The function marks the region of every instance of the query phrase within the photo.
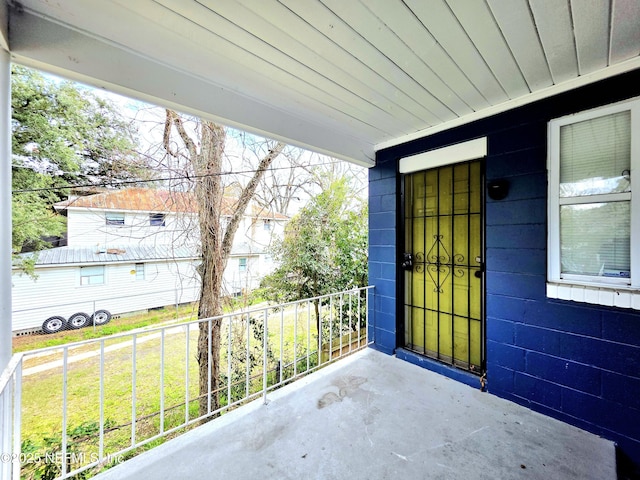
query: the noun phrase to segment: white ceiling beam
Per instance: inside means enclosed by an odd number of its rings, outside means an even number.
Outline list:
[[[0,0],[0,49],[5,49],[3,50],[9,51],[9,27],[8,29],[9,22],[8,5],[5,0]]]
[[[8,51],[0,48],[0,203],[1,207],[0,212],[0,369],[4,370],[8,364],[11,357],[12,347],[11,332],[12,304],[11,279],[12,259],[12,208],[11,177],[12,173],[11,164],[11,104],[10,81],[10,60]]]
[[[148,102],[199,116],[233,127],[367,167],[375,165],[373,142],[368,142],[348,129],[342,129],[312,121],[307,117],[292,114],[288,111],[247,96],[209,80],[182,72],[121,47],[27,12],[10,12],[10,39],[12,60],[17,62]]]

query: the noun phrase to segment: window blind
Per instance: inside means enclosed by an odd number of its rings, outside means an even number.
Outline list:
[[[560,196],[565,197],[626,192],[630,191],[629,172],[630,174],[631,116],[630,110],[562,126],[560,130]]]
[[[571,274],[626,278],[630,278],[630,201],[591,204],[573,205],[560,206],[562,262],[562,274]]]

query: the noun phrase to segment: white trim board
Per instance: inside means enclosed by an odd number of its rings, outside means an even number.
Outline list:
[[[447,165],[485,157],[487,154],[487,136],[476,139],[406,157],[400,159],[399,164],[399,173],[410,173]]]

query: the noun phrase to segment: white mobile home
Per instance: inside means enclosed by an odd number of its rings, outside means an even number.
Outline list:
[[[37,254],[35,268],[35,278],[15,268],[12,276],[13,326],[14,334],[38,331],[54,332],[66,328],[80,328],[91,323],[106,323],[112,315],[195,301],[199,298],[199,278],[195,269],[199,258],[195,249],[186,247],[127,245],[102,249],[94,247],[64,247],[42,251]]]
[[[200,240],[196,205],[191,193],[142,188],[129,188],[73,198],[55,205],[55,209],[67,217],[67,242],[70,247],[89,247],[105,249],[125,245],[179,245],[197,249]],[[275,269],[268,250],[273,238],[283,235],[288,217],[261,207],[251,201],[241,219],[223,277],[223,286],[227,295],[236,295],[257,287],[261,278]],[[224,196],[220,209],[224,228],[229,220],[237,199],[232,196]]]
[[[92,323],[105,323],[113,315],[198,300],[200,280],[195,268],[200,259],[197,211],[190,193],[140,188],[130,188],[70,199],[55,205],[56,209],[67,217],[67,246],[41,251],[36,256],[35,279],[15,268],[12,276],[13,332],[17,334],[42,330],[48,333],[67,328],[79,328]],[[241,221],[223,277],[223,287],[227,295],[237,295],[257,287],[262,277],[272,271],[274,266],[267,251],[273,236],[283,234],[286,216],[266,211],[251,203]],[[235,199],[225,196],[222,206],[223,223],[229,218]]]

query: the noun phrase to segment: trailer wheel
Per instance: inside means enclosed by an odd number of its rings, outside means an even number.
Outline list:
[[[55,333],[60,331],[67,326],[67,321],[63,317],[59,316],[53,316],[44,321],[42,325],[42,331],[47,334]]]
[[[69,317],[68,321],[67,321],[69,328],[74,329],[78,329],[82,328],[86,326],[90,323],[91,318],[87,313],[78,312]]]
[[[102,325],[106,324],[110,321],[112,316],[111,315],[109,311],[105,310],[98,310],[91,316],[91,320],[94,326],[95,325]]]

